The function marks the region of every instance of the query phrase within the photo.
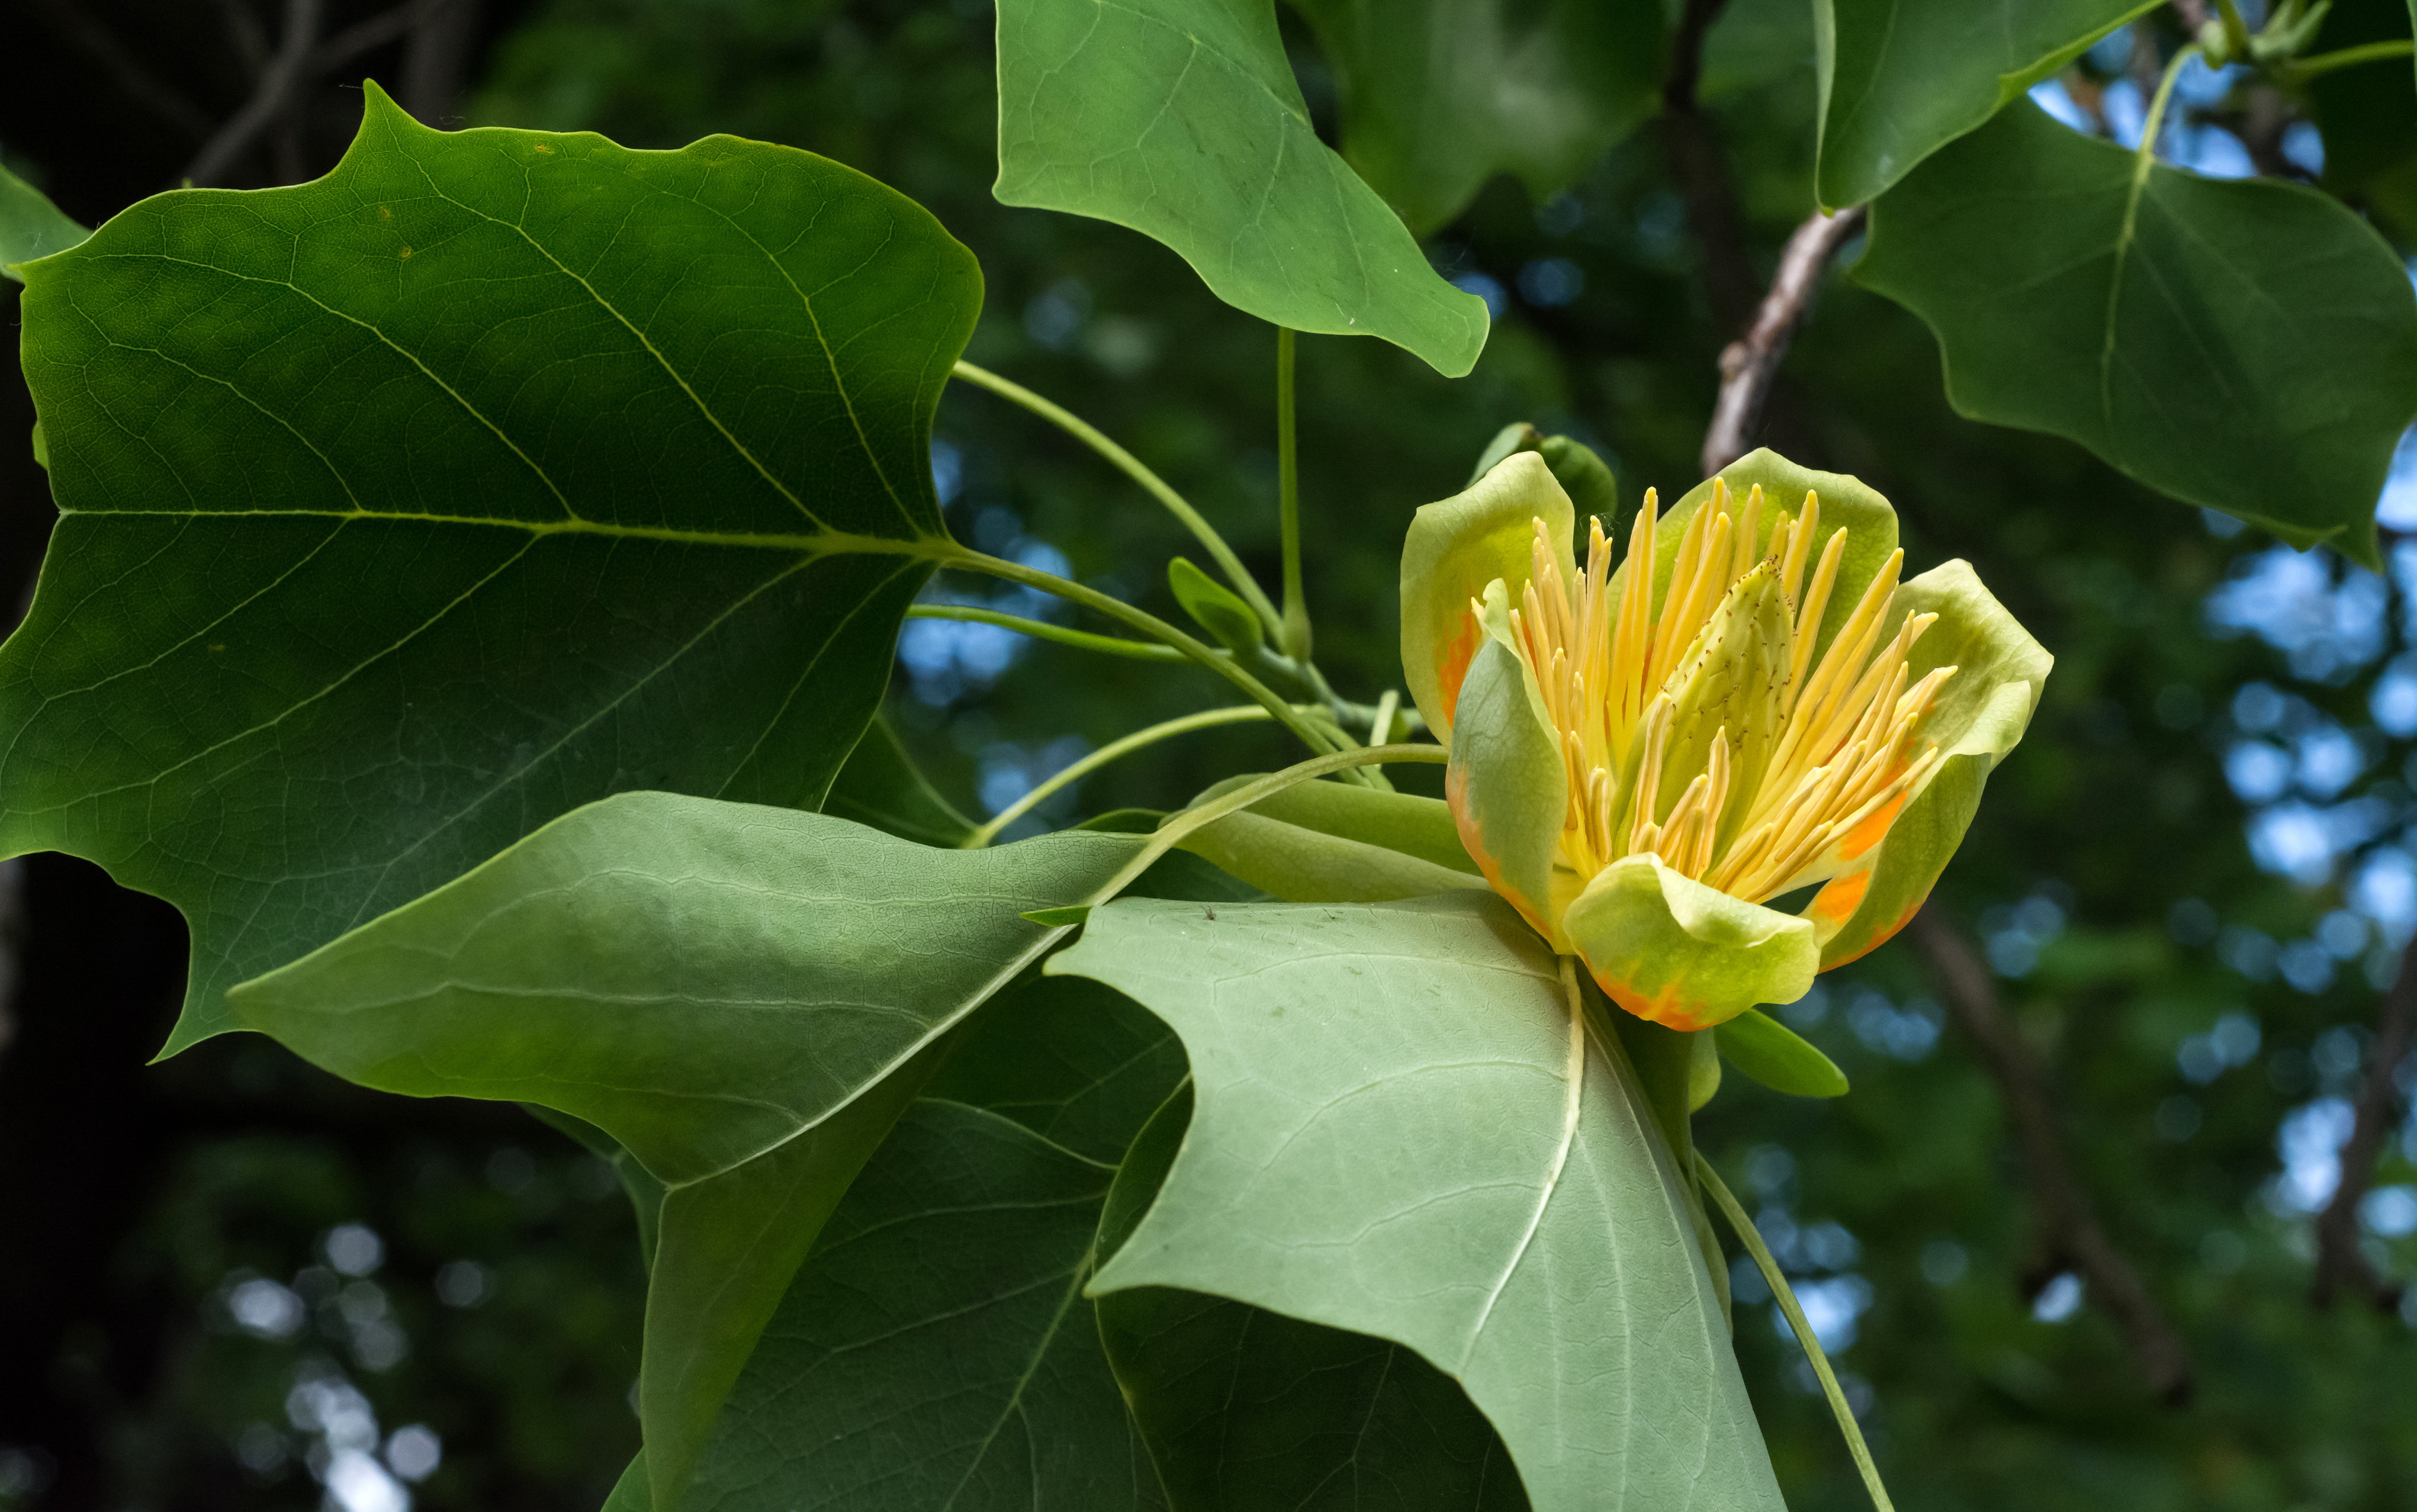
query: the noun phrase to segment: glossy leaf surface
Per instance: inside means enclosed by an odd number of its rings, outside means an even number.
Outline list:
[[[1416,354],[1449,377],[1469,371],[1488,329],[1484,300],[1455,289],[1432,270],[1409,231],[1380,196],[1317,137],[1279,35],[1272,0],[1133,0],[1115,7],[1048,0],[1003,0],[998,20],[999,174],[994,192],[1002,203],[1084,214],[1128,226],[1166,245],[1189,262],[1220,298],[1260,318],[1302,331],[1381,337]]]
[[[2373,510],[2399,435],[2417,410],[2417,304],[2406,271],[2380,236],[2337,202],[2303,187],[2270,181],[2213,181],[2159,164],[2136,176],[2134,154],[2069,130],[2026,101],[1933,158],[1873,207],[1870,250],[1854,270],[1860,280],[1921,314],[1939,339],[1950,401],[1971,417],[2068,436],[2154,490],[2249,521],[2299,546],[2325,542],[2364,562],[2376,562]]]
[[[886,686],[898,621],[944,542],[928,466],[930,416],[980,301],[973,258],[916,204],[853,171],[797,150],[714,137],[676,153],[628,151],[594,136],[421,129],[372,87],[362,133],[328,177],[287,189],[173,192],[136,204],[69,253],[37,264],[23,298],[25,370],[43,422],[61,516],[30,616],[0,653],[0,848],[68,850],[179,907],[194,933],[190,992],[172,1049],[230,1026],[220,993],[464,872],[556,815],[617,791],[646,787],[811,808],[819,802]]]
[[[1538,203],[1576,180],[1611,146],[1643,121],[1658,102],[1663,48],[1661,7],[1652,0],[1550,0],[1542,6],[1509,0],[1294,0],[1312,26],[1338,79],[1345,159],[1423,236],[1455,218],[1496,173],[1516,174]]]
[[[1817,187],[1819,203],[1833,209],[1866,203],[1894,184],[1934,151],[1983,125],[2038,81],[2055,73],[2123,22],[2156,8],[2157,0],[1814,0],[1820,113]]]
[[[1163,1016],[1184,1040],[1199,1100],[1160,1198],[1093,1283],[1096,1293],[1150,1285],[1213,1294],[1408,1346],[1465,1388],[1509,1447],[1538,1507],[1778,1508],[1780,1502],[1673,1167],[1624,1060],[1574,1029],[1551,954],[1498,899],[1474,895],[1388,904],[1221,906],[1125,900],[1094,911],[1080,943],[1049,967],[1109,982]]]
[[[921,848],[828,816],[641,793],[592,805],[560,820],[462,879],[231,994],[240,1022],[267,1032],[315,1064],[362,1084],[397,1093],[526,1100],[576,1115],[621,1142],[665,1187],[650,1286],[639,1395],[657,1504],[672,1506],[711,1419],[830,1208],[929,1071],[944,1035],[1036,958],[1052,935],[1016,915],[1082,898],[1133,853],[1131,839],[1072,833],[980,852]]]

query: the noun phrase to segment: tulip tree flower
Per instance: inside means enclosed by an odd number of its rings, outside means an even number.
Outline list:
[[[1539,456],[1513,454],[1456,497],[1421,508],[1407,535],[1402,567],[1404,673],[1420,710],[1450,751],[1446,794],[1464,843],[1492,885],[1560,951],[1578,957],[1609,997],[1634,1015],[1682,1031],[1710,1027],[1758,1005],[1794,1002],[1820,971],[1856,959],[1892,937],[1920,906],[1970,824],[1987,775],[2022,736],[2053,660],[1957,560],[1904,582],[1894,511],[1854,478],[1806,470],[1757,450],[1662,512],[1649,491],[1618,568],[1600,519],[1593,522],[1583,570],[1573,560],[1573,507]],[[1817,886],[1798,913],[1771,906]]]

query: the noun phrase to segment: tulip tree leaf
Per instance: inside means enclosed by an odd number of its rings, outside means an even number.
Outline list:
[[[1105,1293],[1098,1302],[1100,1335],[1177,1512],[1230,1507],[1375,1506],[1450,1512],[1511,1512],[1529,1504],[1499,1437],[1452,1380],[1401,1344],[1330,1328],[1218,1297],[1152,1286]],[[1188,1127],[1193,1101],[1187,1085],[1166,1102],[1134,1142],[1111,1188],[1098,1240],[1101,1252],[1112,1255],[1152,1202]]]
[[[579,804],[636,787],[814,807],[887,685],[897,625],[946,542],[927,465],[932,411],[980,306],[978,266],[921,207],[851,170],[789,148],[713,137],[678,152],[631,152],[592,135],[424,129],[371,87],[360,136],[328,177],[287,189],[173,192],[135,204],[71,251],[29,266],[23,348],[62,513],[29,617],[0,654],[0,848],[68,850],[177,905],[194,932],[189,994],[171,1049],[230,1027],[220,992],[429,890]]]
[[[0,275],[22,283],[24,280],[17,265],[78,245],[91,234],[85,228],[58,210],[46,196],[4,168],[0,168]]]
[[[1539,202],[1579,178],[1606,150],[1638,126],[1658,104],[1663,50],[1661,7],[1652,0],[1550,0],[1542,6],[1512,0],[1293,0],[1316,35],[1341,87],[1344,158],[1422,236],[1455,218],[1497,172],[1515,173]]]
[[[1016,915],[1086,896],[1134,853],[1131,838],[1071,833],[980,852],[924,848],[828,816],[661,794],[631,794],[577,809],[462,878],[230,994],[239,1023],[267,1032],[314,1064],[367,1086],[405,1094],[537,1102],[591,1123],[626,1147],[665,1188],[650,1282],[639,1396],[656,1504],[671,1507],[711,1419],[831,1207],[938,1058],[942,1036],[1038,956],[1055,935]]]
[[[2117,27],[2157,6],[2161,0],[1814,0],[1820,126],[1816,185],[1820,204],[1833,208],[1867,203],[1895,183],[1936,150],[1983,125],[2038,81],[2056,73]]]
[[[1092,1283],[1095,1294],[1148,1285],[1211,1294],[1406,1346],[1461,1385],[1508,1445],[1528,1495],[1539,1508],[1777,1508],[1782,1504],[1666,1146],[1655,1130],[1624,1057],[1594,1033],[1576,1038],[1550,949],[1497,898],[1469,894],[1391,903],[1217,907],[1125,899],[1093,911],[1080,943],[1049,968],[1109,982],[1169,1021],[1189,1052],[1198,1108],[1156,1202]]]
[[[962,1512],[1164,1507],[1156,1473],[1111,1374],[1084,1284],[1090,1275],[1098,1221],[1115,1168],[1079,1156],[1004,1116],[950,1101],[914,1103],[832,1214],[732,1391],[682,1505],[703,1512],[780,1512],[801,1506],[831,1509],[952,1508]]]
[[[1221,299],[1263,319],[1301,331],[1380,337],[1415,354],[1450,377],[1471,370],[1488,330],[1484,300],[1456,290],[1433,271],[1409,231],[1377,193],[1317,137],[1279,35],[1272,0],[1004,0],[998,8],[999,175],[994,189],[999,202],[1091,216],[1130,227],[1166,245],[1188,262]]]
[[[2157,164],[2136,175],[2134,154],[2069,130],[2026,102],[1937,155],[1873,207],[1869,251],[1854,269],[1858,280],[1922,315],[1939,339],[1950,402],[1970,417],[2068,436],[2135,478],[2179,499],[2236,515],[2302,547],[2323,541],[2364,562],[2377,561],[2372,515],[2397,440],[2417,409],[2417,302],[2404,268],[2379,235],[2336,201],[2303,187],[2267,180],[2214,181]]]

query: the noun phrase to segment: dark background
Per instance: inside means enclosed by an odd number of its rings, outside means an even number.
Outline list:
[[[1986,962],[2005,1030],[2040,1074],[2069,1180],[2187,1353],[2192,1390],[2179,1406],[2043,1216],[2000,1080],[1922,955],[1902,941],[1835,977],[1788,1016],[1855,1080],[1847,1100],[1797,1103],[1731,1081],[1698,1133],[1762,1220],[1829,1337],[1900,1506],[2397,1508],[2417,1480],[2417,1334],[2386,1296],[2312,1302],[2314,1228],[2349,1106],[2370,1075],[2379,1001],[2417,915],[2406,839],[2417,703],[2406,580],[2293,554],[2144,491],[2062,441],[1975,426],[1947,410],[1931,337],[1905,311],[1834,280],[1797,344],[1758,440],[1878,486],[1903,511],[1910,570],[1961,554],[2060,659],[2044,706],[1938,894],[1940,918]],[[256,1036],[228,1036],[151,1066],[182,985],[181,922],[79,861],[38,855],[18,863],[0,1081],[0,1508],[305,1508],[415,1423],[442,1441],[442,1464],[409,1490],[423,1507],[594,1508],[628,1458],[643,1280],[627,1208],[600,1163],[510,1108],[382,1097],[330,1081]],[[0,17],[0,158],[88,224],[205,166],[235,188],[322,173],[348,141],[369,75],[426,121],[591,129],[651,148],[722,130],[821,151],[921,199],[982,259],[989,297],[969,357],[1072,405],[1168,476],[1274,580],[1272,334],[1215,302],[1168,251],[1115,227],[993,204],[992,14],[980,0],[459,0],[388,12],[373,0],[325,0],[304,79],[269,128],[231,152],[210,144],[255,89],[298,7],[242,0],[7,0]],[[1498,298],[1498,322],[1476,374],[1453,384],[1376,342],[1312,338],[1300,351],[1306,552],[1320,660],[1354,698],[1395,684],[1394,572],[1410,511],[1458,488],[1489,435],[1518,418],[1589,440],[1634,491],[1690,485],[1725,343],[1809,201],[1814,83],[1801,4],[1737,0],[1710,33],[1699,114],[1649,127],[1544,205],[1499,181],[1433,248],[1439,267]],[[1084,749],[1226,695],[1193,674],[927,625],[909,632],[889,714],[937,783],[968,812],[989,812]],[[1074,575],[1175,616],[1163,561],[1184,546],[1160,513],[1088,454],[989,397],[959,387],[942,402],[938,464],[952,530],[990,551],[1060,553]],[[1738,1343],[1792,1506],[1862,1504],[1825,1409],[1741,1274]],[[1127,803],[1166,807],[1224,774],[1287,760],[1272,732],[1209,733],[1102,773],[1045,809],[1056,823]],[[2417,1265],[2417,1142],[2398,1103],[2360,1239],[2387,1281]],[[21,603],[53,515],[44,476],[22,443],[0,439],[0,595]],[[2071,95],[2089,103],[2130,71],[2120,46],[2079,67]],[[1303,86],[1330,129],[1331,82],[1297,28]],[[0,390],[0,438],[25,436],[31,407],[14,374]],[[2238,99],[2191,115],[2192,131],[2235,118]]]

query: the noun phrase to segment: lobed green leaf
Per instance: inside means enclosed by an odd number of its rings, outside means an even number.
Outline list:
[[[793,149],[714,137],[677,152],[631,152],[592,135],[425,129],[370,85],[361,133],[327,177],[286,189],[170,192],[130,207],[73,249],[28,265],[23,349],[62,513],[29,616],[0,652],[0,850],[64,849],[179,907],[194,932],[189,993],[170,1050],[231,1027],[220,992],[445,883],[558,815],[618,791],[650,788],[811,808],[819,803],[886,687],[898,622],[946,542],[929,476],[930,418],[981,296],[975,262],[921,207],[852,170]]]
[[[999,175],[994,190],[999,202],[1092,216],[1134,229],[1172,248],[1224,302],[1293,330],[1385,338],[1455,378],[1471,370],[1488,331],[1484,300],[1454,289],[1431,268],[1414,238],[1380,196],[1316,136],[1278,31],[1272,0],[1004,0],[998,8]]]
[[[2417,303],[2405,268],[2375,230],[2336,201],[2296,184],[2204,179],[2069,130],[2026,102],[1926,161],[1873,207],[1869,251],[1854,268],[1856,279],[1920,314],[1939,340],[1950,401],[1970,417],[2067,436],[2141,482],[2183,501],[2236,515],[2303,548],[2322,541],[2364,563],[2378,564],[2373,511],[2398,439],[2417,411]]]
[[[1818,203],[1832,209],[1866,203],[1886,190],[1940,147],[1983,125],[2038,81],[2057,72],[2118,26],[2157,7],[2161,0],[1815,0],[1816,49],[1820,116],[1816,185]]]
[[[1157,1286],[1215,1295],[1406,1346],[1465,1388],[1508,1446],[1537,1507],[1777,1508],[1781,1504],[1686,1207],[1681,1177],[1617,1047],[1575,1028],[1548,947],[1497,898],[1467,894],[1388,904],[1223,906],[1123,900],[1094,911],[1081,942],[1048,968],[1108,982],[1167,1020],[1189,1052],[1198,1106],[1155,1203],[1091,1284],[1096,1294]]]
[[[1133,854],[1131,838],[1071,833],[980,852],[926,849],[827,816],[658,794],[632,794],[578,809],[452,884],[231,993],[235,1015],[332,1072],[382,1091],[529,1101],[586,1120],[621,1143],[663,1187],[638,1394],[656,1505],[676,1505],[708,1426],[831,1207],[940,1057],[945,1036],[1057,938],[1017,914],[1086,897]]]

